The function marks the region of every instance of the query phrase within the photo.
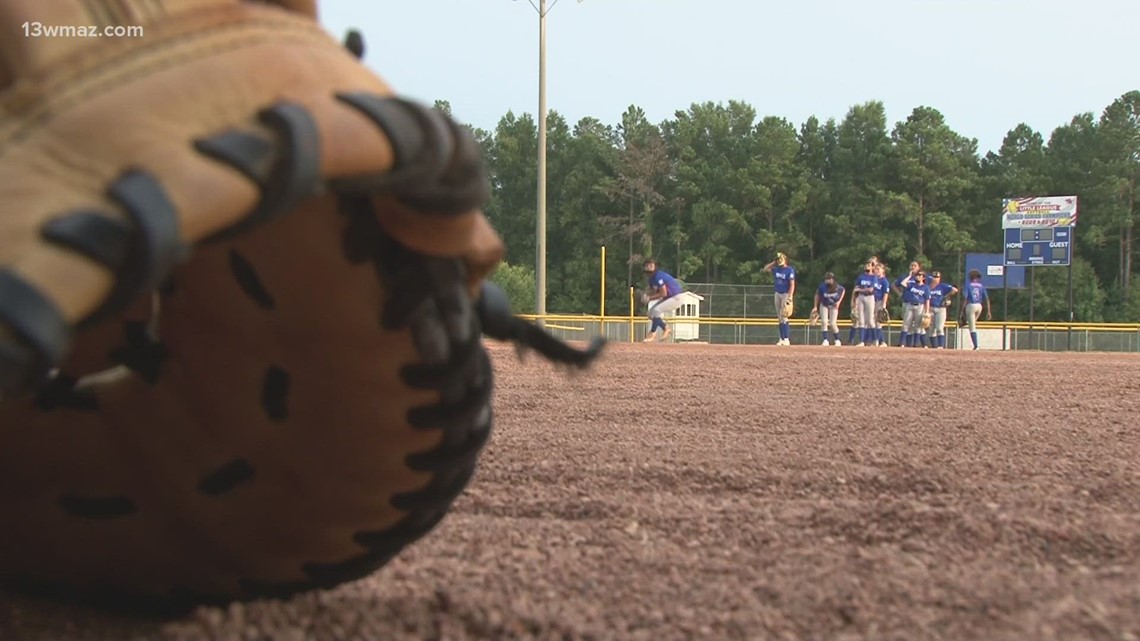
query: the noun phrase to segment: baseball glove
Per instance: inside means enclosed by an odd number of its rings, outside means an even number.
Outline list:
[[[820,324],[820,315],[817,308],[816,310],[814,307],[809,316],[809,325],[814,326]]]
[[[484,279],[502,258],[503,245],[481,211],[490,191],[479,147],[469,131],[439,112],[399,97],[359,61],[364,45],[354,31],[344,44],[329,37],[316,20],[315,0],[82,0],[0,0],[5,55],[0,60],[0,396],[0,580],[114,606],[128,603],[177,608],[323,589],[370,574],[436,527],[469,482],[492,426],[492,369],[481,335],[535,349],[553,361],[584,367],[599,355],[602,341],[576,350],[513,315],[503,292]],[[50,18],[52,25],[137,25],[144,37],[61,38],[16,36],[17,26]]]
[[[952,307],[953,303],[951,299],[948,297],[946,297],[942,299],[941,303],[941,307],[948,308]]]
[[[794,306],[794,302],[792,297],[788,296],[785,300],[783,307],[783,316],[788,319],[793,318]]]
[[[641,305],[647,305],[650,301],[650,294],[645,291],[640,291],[638,295]]]
[[[922,314],[921,321],[921,328],[924,330],[929,329],[932,322],[933,314],[928,311]]]
[[[858,323],[860,320],[860,314],[858,305],[852,304],[850,308],[850,317],[853,323]]]
[[[888,323],[890,320],[889,310],[886,306],[876,308],[876,318],[877,322],[882,323]]]

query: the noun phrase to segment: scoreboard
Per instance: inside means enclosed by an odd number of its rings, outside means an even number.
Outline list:
[[[1024,227],[1005,228],[1005,239],[1004,260],[1006,266],[1032,266],[1036,265],[1065,266],[1070,265],[1072,252],[1071,243],[1071,227],[1064,226],[1038,228]]]

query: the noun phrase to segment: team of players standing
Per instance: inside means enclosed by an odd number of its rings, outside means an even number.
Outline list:
[[[919,261],[911,262],[909,271],[892,282],[886,277],[887,268],[876,256],[866,262],[863,272],[855,279],[850,306],[853,323],[847,342],[856,346],[887,346],[880,310],[887,309],[892,290],[901,297],[904,311],[898,346],[944,349],[947,312],[954,296],[961,292],[958,288],[943,281],[939,271],[931,271],[928,278]],[[664,316],[680,306],[683,287],[672,275],[658,268],[655,259],[647,259],[644,264],[649,287],[644,296],[651,325],[644,342],[656,342],[661,331],[660,341],[672,335]],[[838,323],[839,310],[846,297],[847,291],[829,271],[814,294],[812,314],[819,317],[824,338],[823,345],[841,345]],[[790,297],[794,297],[797,283],[796,271],[784,253],[777,253],[776,259],[764,266],[764,270],[773,273],[775,298],[780,337],[776,345],[790,345],[791,328],[785,305]],[[987,321],[992,319],[989,297],[978,270],[970,270],[960,317],[965,317],[974,350],[979,349],[976,325],[984,306]],[[932,318],[928,329],[922,328],[923,316],[929,313]]]
[[[898,346],[944,349],[946,345],[945,330],[948,310],[960,289],[942,280],[941,272],[933,271],[928,276],[918,261],[911,262],[907,273],[900,276],[892,283],[886,276],[887,268],[876,256],[865,263],[863,272],[854,280],[850,302],[852,323],[847,342],[856,346],[888,346],[879,310],[887,309],[892,291],[901,297],[904,311]],[[828,272],[814,294],[812,314],[818,316],[824,336],[823,345],[841,345],[838,323],[839,310],[847,295],[847,289],[837,281],[834,273]],[[776,306],[780,335],[777,345],[790,345],[790,322],[785,313],[785,300],[795,294],[796,272],[783,253],[763,268],[773,274]],[[974,350],[979,349],[976,324],[984,308],[987,320],[992,319],[989,297],[977,270],[970,270],[961,317],[965,316]],[[929,329],[922,328],[923,316],[929,313],[931,317]]]

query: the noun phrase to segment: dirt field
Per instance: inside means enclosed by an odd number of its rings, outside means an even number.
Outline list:
[[[0,639],[13,641],[246,640],[561,639],[788,639],[963,640],[1140,639],[1140,357],[1125,355],[969,352],[835,347],[613,345],[597,368],[570,378],[532,357],[520,365],[511,350],[492,345],[498,368],[497,428],[474,483],[439,529],[373,577],[338,590],[291,601],[202,610],[186,620],[164,623],[125,622],[65,608],[9,598],[0,607]]]

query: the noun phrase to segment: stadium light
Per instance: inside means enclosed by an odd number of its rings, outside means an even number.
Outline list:
[[[547,125],[546,90],[546,16],[559,1],[555,0],[548,7],[546,0],[538,0],[537,6],[534,0],[527,0],[539,15],[539,93],[538,118],[537,201],[536,239],[536,266],[535,270],[536,290],[536,311],[539,325],[543,323],[542,317],[546,312],[546,160],[547,147],[546,143]],[[584,0],[576,0],[580,3]]]

